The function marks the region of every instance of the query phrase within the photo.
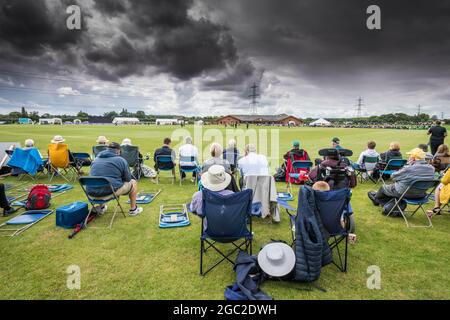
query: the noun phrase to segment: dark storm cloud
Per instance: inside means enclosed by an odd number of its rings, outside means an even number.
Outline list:
[[[421,72],[430,68],[434,71],[442,73],[442,66],[446,67],[445,71],[448,75],[450,44],[450,1],[428,1],[384,0],[380,1],[350,0],[343,1],[321,0],[290,1],[252,0],[243,1],[237,0],[224,1],[214,0],[202,1],[210,10],[218,12],[222,19],[227,21],[231,28],[239,49],[245,50],[252,56],[258,56],[272,64],[267,69],[290,65],[312,79],[323,80],[332,79],[336,76],[345,76],[365,70],[384,68],[409,68]],[[366,8],[373,3],[381,7],[382,30],[371,31],[366,28]]]
[[[95,0],[94,3],[95,8],[106,15],[112,17],[122,14],[126,11],[126,5],[125,1],[119,0],[112,1],[110,0]]]
[[[4,46],[10,46],[22,55],[34,56],[42,54],[47,50],[65,50],[68,46],[76,44],[80,40],[81,32],[71,32],[66,28],[65,17],[65,10],[68,5],[78,3],[74,1],[62,1],[58,2],[53,6],[49,6],[45,1],[33,0],[0,0],[0,43]]]
[[[106,49],[111,53],[97,51],[87,53],[87,59],[97,63],[102,63],[114,73],[118,65],[111,57],[128,57],[127,61],[120,61],[122,67],[128,65],[133,74],[137,68],[137,63],[141,66],[150,65],[156,67],[161,71],[171,74],[180,79],[188,79],[200,75],[204,72],[223,68],[237,60],[237,54],[233,39],[225,26],[213,23],[205,19],[194,20],[187,14],[193,1],[182,0],[166,1],[162,0],[144,1],[140,0],[126,2],[127,12],[114,11],[118,16],[122,16],[126,20],[121,30],[133,41],[138,42],[142,45],[137,46],[125,45],[127,46],[114,45]],[[146,46],[146,40],[152,45]],[[98,10],[105,10],[101,5]],[[109,7],[105,12],[110,14]],[[135,59],[139,56],[144,59]],[[123,8],[126,3],[122,2]]]
[[[30,57],[29,62],[35,58],[47,55],[55,57],[60,62],[68,61],[67,55],[73,55],[76,49],[77,62],[84,62],[77,70],[84,71],[104,80],[117,81],[126,76],[143,74],[148,66],[154,68],[159,72],[165,72],[180,79],[189,79],[207,72],[220,70],[233,64],[239,59],[233,38],[225,26],[203,19],[194,19],[187,14],[193,3],[191,0],[172,0],[95,1],[92,8],[84,1],[80,1],[83,16],[96,17],[83,23],[84,29],[80,31],[69,31],[65,26],[65,9],[69,1],[63,1],[55,5],[55,1],[11,0],[0,0],[0,41],[9,55],[17,55]],[[98,25],[103,23],[104,27],[99,32]],[[94,23],[98,29],[90,28]],[[27,59],[18,59],[26,63]],[[73,66],[70,64],[61,68]],[[114,20],[107,19],[114,16]]]

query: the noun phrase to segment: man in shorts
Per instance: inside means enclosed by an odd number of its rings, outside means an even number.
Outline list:
[[[138,194],[137,181],[132,178],[128,164],[125,159],[120,156],[121,149],[119,144],[115,142],[111,142],[108,146],[107,149],[99,153],[91,166],[90,175],[93,176],[105,177],[109,180],[114,190],[115,196],[128,195],[130,200],[130,205],[129,216],[135,216],[142,212],[143,208],[137,206],[136,202],[137,194]],[[108,187],[89,187],[87,192],[91,197],[101,199],[111,197],[111,189]],[[102,206],[101,211],[106,211],[106,206]]]

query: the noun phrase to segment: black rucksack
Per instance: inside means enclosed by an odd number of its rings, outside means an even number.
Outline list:
[[[276,182],[284,182],[286,179],[286,169],[284,164],[280,167],[279,167],[274,175],[274,178]]]
[[[395,200],[397,199],[391,199],[383,205],[382,209],[382,213],[383,215],[387,215],[395,205]],[[395,217],[399,217],[401,216],[401,212],[399,210],[397,206],[391,213],[390,216]],[[403,199],[398,205],[401,209],[404,212],[407,206],[407,204]]]

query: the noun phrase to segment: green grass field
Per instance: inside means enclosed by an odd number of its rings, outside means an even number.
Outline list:
[[[0,238],[0,299],[223,299],[224,288],[236,280],[230,264],[224,264],[204,277],[199,275],[200,220],[191,214],[191,226],[177,229],[158,229],[159,205],[164,204],[187,203],[196,189],[188,180],[183,186],[171,185],[169,179],[162,178],[159,187],[147,179],[139,181],[139,189],[150,191],[160,187],[163,191],[153,203],[144,207],[144,211],[140,216],[123,218],[118,216],[112,230],[87,229],[71,240],[67,239],[70,230],[55,227],[55,215],[48,217],[17,238]],[[324,267],[318,284],[328,292],[311,289],[311,285],[288,282],[267,281],[262,289],[277,299],[450,299],[450,261],[450,216],[438,216],[433,219],[434,228],[406,228],[402,219],[384,217],[367,199],[366,192],[377,187],[371,183],[365,183],[354,189],[352,201],[357,228],[358,243],[349,247],[349,266],[346,274],[331,265]],[[62,126],[0,126],[0,141],[22,141],[32,137],[44,155],[46,146],[55,134],[63,134],[72,151],[89,152],[98,135],[105,135],[111,140],[120,142],[125,136],[141,147],[142,153],[151,152],[162,143],[163,137],[170,136],[175,127],[136,126]],[[354,159],[364,148],[367,140],[374,139],[378,142],[377,151],[384,151],[392,140],[400,141],[403,152],[427,141],[426,131],[377,130],[363,129],[279,128],[279,154],[288,149],[292,140],[298,139],[313,158],[319,148],[329,146],[332,137],[339,136],[342,145],[355,151]],[[258,252],[260,246],[272,239],[291,240],[287,216],[282,212],[282,223],[269,225],[264,221],[254,219],[254,252]],[[78,265],[81,270],[81,290],[69,290],[66,285],[67,277],[66,269],[70,265]],[[367,267],[377,265],[381,270],[381,290],[367,289]],[[77,184],[75,189],[53,200],[52,208],[78,200],[86,200]],[[99,226],[107,222],[107,215],[92,223]],[[15,177],[0,182],[16,183]],[[222,127],[204,127],[204,131],[213,128],[225,131]],[[207,256],[218,258],[212,251]],[[412,220],[422,222],[422,216]],[[147,165],[152,166],[154,161],[146,161]],[[7,220],[0,216],[0,222]],[[59,177],[55,182],[63,182]]]

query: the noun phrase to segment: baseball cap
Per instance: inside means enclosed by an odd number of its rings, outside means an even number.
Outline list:
[[[412,157],[417,160],[422,160],[426,158],[426,154],[422,149],[418,148],[415,148],[405,154],[409,155],[408,156]]]
[[[299,147],[300,146],[300,142],[298,140],[294,140],[292,143],[293,146],[295,147]]]
[[[108,144],[108,148],[111,149],[120,149],[121,147],[119,143],[115,142],[112,142]]]
[[[340,143],[340,139],[338,137],[334,137],[332,140],[332,142],[336,143]]]

